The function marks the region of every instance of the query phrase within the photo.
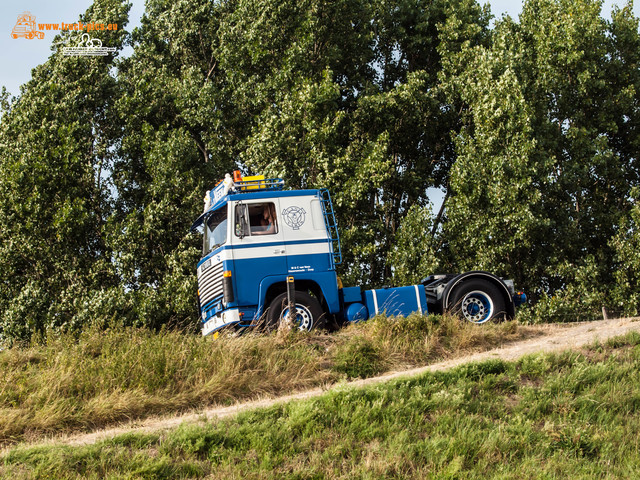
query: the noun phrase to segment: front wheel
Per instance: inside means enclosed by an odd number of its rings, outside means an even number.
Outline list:
[[[313,329],[324,328],[326,323],[326,317],[318,300],[314,297],[305,292],[296,291],[295,296],[295,315],[293,327],[302,330],[309,331]],[[288,317],[289,313],[288,296],[286,292],[277,296],[271,303],[267,315],[267,328],[272,329],[276,328]]]
[[[505,301],[501,293],[496,286],[488,282],[481,280],[469,280],[456,287],[453,293],[453,301],[451,304],[450,310],[462,318],[472,323],[481,324],[489,321],[495,318],[503,318],[506,314]]]

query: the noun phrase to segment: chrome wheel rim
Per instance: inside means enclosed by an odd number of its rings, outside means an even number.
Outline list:
[[[296,312],[294,321],[296,327],[300,330],[310,330],[313,325],[313,318],[311,313],[309,309],[305,306],[300,304],[296,304],[295,308]],[[280,316],[280,323],[284,322],[288,317],[289,313],[289,309],[287,306],[282,312]]]
[[[494,308],[491,298],[485,293],[481,291],[473,291],[466,294],[463,298],[461,304],[462,315],[463,315],[465,319],[473,323],[483,323],[489,320],[493,314]]]

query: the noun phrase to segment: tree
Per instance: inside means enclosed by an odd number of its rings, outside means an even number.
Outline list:
[[[119,122],[109,107],[117,95],[117,84],[111,70],[113,57],[64,57],[60,48],[43,64],[33,70],[31,80],[21,88],[20,96],[3,115],[0,127],[0,236],[3,240],[0,251],[0,335],[7,337],[24,337],[36,329],[73,326],[76,312],[87,298],[86,294],[118,283],[110,266],[111,251],[105,243],[104,226],[111,213],[110,189],[108,174],[114,159],[113,153],[118,137]],[[130,4],[115,0],[97,0],[79,19],[83,22],[118,23],[118,31],[98,31],[91,34],[106,46],[120,50],[126,37],[125,27]],[[78,41],[71,32],[63,32],[54,41],[61,43],[67,40]]]
[[[227,11],[227,5],[204,0],[167,2],[158,0],[148,2],[142,25],[133,35],[134,54],[120,63],[118,79],[122,93],[115,107],[123,121],[122,140],[112,174],[116,191],[115,209],[108,225],[109,233],[108,242],[120,283],[114,294],[126,298],[129,306],[125,314],[129,322],[155,327],[168,323],[194,325],[196,284],[195,267],[199,253],[199,239],[188,234],[189,226],[201,212],[204,193],[216,181],[233,168],[237,150],[233,116],[226,90],[227,79],[220,67],[218,55],[220,38],[218,32],[221,20]]]
[[[451,173],[452,194],[448,207],[447,235],[460,268],[491,268],[499,274],[512,277],[535,298],[560,291],[576,280],[567,272],[583,267],[595,272],[590,277],[591,287],[612,284],[613,251],[608,245],[628,207],[626,200],[637,176],[637,164],[628,142],[637,142],[637,133],[628,126],[638,117],[634,98],[638,72],[632,46],[639,36],[629,7],[615,13],[610,24],[600,17],[600,3],[588,0],[533,0],[525,2],[519,25],[508,18],[496,23],[492,47],[465,47],[460,54],[451,56],[446,66],[447,82],[451,92],[458,92],[467,108],[465,127],[456,138],[458,157]]]
[[[343,242],[344,264],[341,270],[346,282],[379,285],[391,279],[393,267],[388,256],[401,223],[411,205],[428,206],[427,187],[446,185],[454,153],[448,132],[458,127],[458,115],[437,87],[440,65],[438,25],[453,11],[460,10],[461,21],[477,25],[460,37],[467,41],[477,43],[486,33],[489,15],[474,2],[416,2],[380,0],[372,4],[361,0],[288,2],[265,1],[238,2],[237,9],[221,27],[221,37],[230,41],[222,46],[221,64],[235,89],[233,95],[239,110],[255,118],[240,157],[250,170],[284,177],[291,187],[329,187],[333,193]],[[425,225],[422,235],[433,236],[436,230]]]
[[[640,190],[636,188],[633,192],[633,205],[627,217],[623,220],[618,234],[610,241],[615,252],[615,265],[616,269],[614,274],[616,281],[613,291],[611,306],[628,315],[637,315],[640,310],[640,257],[638,253],[640,249],[640,205],[638,201]]]

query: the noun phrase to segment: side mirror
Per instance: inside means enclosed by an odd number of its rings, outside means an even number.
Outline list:
[[[241,239],[243,239],[247,230],[246,210],[243,204],[239,203],[236,208],[237,216],[236,231],[236,235]]]

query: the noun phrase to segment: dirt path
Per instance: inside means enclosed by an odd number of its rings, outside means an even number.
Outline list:
[[[602,341],[632,331],[640,331],[640,318],[628,318],[569,324],[556,324],[542,325],[538,327],[545,333],[532,339],[512,343],[507,346],[483,352],[465,356],[414,369],[396,372],[390,372],[382,376],[335,385],[325,388],[317,388],[277,398],[266,398],[225,407],[216,407],[178,416],[146,419],[115,427],[85,434],[68,435],[41,441],[31,445],[57,444],[76,445],[85,445],[128,432],[134,433],[155,432],[174,428],[185,422],[192,423],[212,420],[231,416],[243,411],[293,400],[306,399],[317,396],[334,389],[354,388],[404,377],[408,377],[431,371],[445,370],[466,363],[480,361],[493,358],[509,361],[515,360],[525,355],[540,352],[556,352],[578,348],[598,340]]]

